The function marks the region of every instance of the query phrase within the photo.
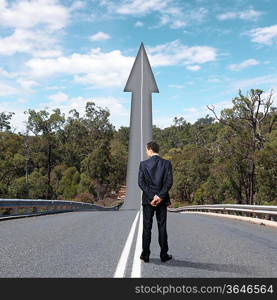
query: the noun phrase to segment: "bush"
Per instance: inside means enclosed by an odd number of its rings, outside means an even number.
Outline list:
[[[9,194],[14,198],[25,199],[23,198],[38,199],[45,199],[47,194],[48,185],[47,184],[47,177],[42,175],[38,170],[34,170],[29,176],[28,183],[27,185],[25,176],[21,177],[18,178],[14,180],[9,189]]]
[[[74,199],[74,201],[82,202],[86,203],[90,203],[93,204],[94,202],[94,196],[92,194],[84,192],[85,193],[81,193],[77,195],[76,196]]]
[[[62,198],[67,199],[72,199],[77,195],[78,185],[80,181],[80,175],[78,171],[75,167],[68,167],[63,173],[62,178],[60,182],[58,190],[59,196],[59,197],[62,196]]]

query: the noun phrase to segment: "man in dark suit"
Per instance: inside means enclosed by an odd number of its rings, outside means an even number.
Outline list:
[[[138,185],[143,191],[142,197],[143,213],[143,233],[142,238],[143,250],[140,257],[145,262],[149,262],[151,237],[151,232],[154,212],[156,212],[156,217],[158,226],[160,251],[160,258],[163,263],[173,257],[168,254],[168,245],[166,224],[167,216],[167,206],[171,204],[169,193],[173,183],[172,165],[170,161],[159,156],[159,146],[156,142],[152,141],[146,144],[146,150],[147,154],[150,158],[139,163]]]

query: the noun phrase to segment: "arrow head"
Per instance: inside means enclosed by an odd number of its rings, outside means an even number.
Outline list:
[[[149,60],[144,47],[143,43],[142,42],[136,58],[130,74],[123,92],[134,92],[141,88],[141,82],[143,81],[144,88],[150,92],[151,93],[159,93],[159,91],[156,83],[155,78],[150,65]]]

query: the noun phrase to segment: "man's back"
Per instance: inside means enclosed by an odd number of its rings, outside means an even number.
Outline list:
[[[173,182],[172,173],[172,166],[170,161],[162,158],[158,155],[152,155],[149,159],[145,160],[140,163],[140,168],[138,181],[139,185],[143,191],[143,195],[142,200],[143,204],[147,204],[153,199],[154,195],[157,195],[163,199],[162,203],[169,205],[170,203],[170,197],[168,192],[171,187]]]
[[[146,146],[146,154],[151,158],[140,162],[138,178],[138,184],[143,192],[142,196],[143,214],[143,221],[142,246],[143,250],[140,257],[145,262],[149,262],[152,224],[153,220],[153,215],[156,214],[159,237],[158,235],[159,244],[161,249],[160,254],[161,261],[165,262],[172,259],[172,255],[168,255],[168,246],[166,225],[167,215],[167,207],[170,203],[169,191],[173,183],[172,165],[170,161],[162,158],[159,155],[159,145],[154,141],[149,141]]]

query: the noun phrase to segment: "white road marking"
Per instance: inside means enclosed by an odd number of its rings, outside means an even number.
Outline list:
[[[142,209],[140,209],[140,214],[138,231],[136,245],[133,262],[132,269],[131,277],[140,278],[141,276],[141,263],[140,256],[142,249],[142,234],[143,222],[143,218]]]
[[[137,212],[136,216],[131,227],[131,229],[128,236],[120,258],[115,272],[114,275],[115,278],[120,278],[124,277],[127,262],[132,244],[133,243],[134,235],[136,227],[140,212]]]

